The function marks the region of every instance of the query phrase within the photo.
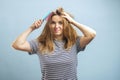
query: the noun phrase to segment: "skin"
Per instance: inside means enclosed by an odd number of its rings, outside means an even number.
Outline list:
[[[65,12],[61,13],[64,15],[60,17],[61,16],[57,16],[57,15],[52,17],[52,23],[50,23],[50,30],[53,35],[54,39],[61,40],[63,39],[63,34],[62,36],[63,30],[63,25],[61,21],[62,18],[66,18],[69,22],[78,28],[83,34],[83,35],[80,40],[80,47],[82,48],[86,46],[88,44],[89,44],[92,39],[96,36],[96,32],[91,28],[85,25],[79,23],[72,18]],[[26,40],[29,35],[30,33],[31,35],[31,32],[39,28],[40,28],[41,24],[42,24],[43,20],[37,20],[39,21],[35,21],[28,29],[18,36],[14,42],[13,41],[12,47],[18,50],[24,51],[31,52],[32,50],[29,43],[26,41],[28,40]]]
[[[54,39],[61,40],[63,39],[63,24],[62,17],[61,17],[57,15],[56,15],[52,17],[52,21],[49,26],[50,28],[50,30],[54,38]]]

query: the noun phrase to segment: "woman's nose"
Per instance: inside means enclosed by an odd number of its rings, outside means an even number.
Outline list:
[[[59,26],[59,24],[57,22],[55,26],[57,29]]]

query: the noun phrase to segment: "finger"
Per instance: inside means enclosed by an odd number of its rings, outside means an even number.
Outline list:
[[[66,19],[68,22],[68,20],[67,16],[62,15],[62,17]]]
[[[65,18],[66,20],[67,18],[67,16],[62,15],[61,17]]]
[[[35,23],[35,29],[37,27],[37,23],[35,21],[34,25]]]
[[[41,19],[37,21],[42,22],[44,21]]]
[[[41,24],[42,22],[39,20],[37,23]]]
[[[38,21],[41,25],[42,24],[44,20],[40,20]]]
[[[36,24],[37,26],[35,27],[38,27],[42,24],[38,22]]]
[[[43,22],[40,20],[39,20],[34,23],[40,24]]]
[[[65,12],[62,12],[62,14],[67,16],[69,15]]]
[[[67,16],[63,16],[62,14],[62,17],[66,19],[69,23],[71,22],[70,18]]]

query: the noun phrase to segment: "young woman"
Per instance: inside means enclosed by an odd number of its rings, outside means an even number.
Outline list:
[[[35,30],[39,28],[43,22],[43,20],[41,19],[35,22],[24,32],[13,42],[12,47],[18,50],[25,51],[29,52],[29,54],[37,54],[39,57],[41,67],[42,79],[43,80],[77,80],[77,53],[84,50],[87,44],[89,44],[92,39],[96,36],[96,32],[92,29],[84,25],[77,22],[66,12],[61,8],[58,8],[48,16],[48,19],[43,31],[39,37],[33,40],[29,41],[26,40],[30,33]],[[76,32],[72,26],[76,26],[83,34],[83,36],[78,36],[76,33]]]

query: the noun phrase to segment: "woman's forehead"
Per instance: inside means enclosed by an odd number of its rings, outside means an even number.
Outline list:
[[[52,21],[62,21],[64,19],[62,17],[58,15],[54,15],[53,17],[52,15]]]

